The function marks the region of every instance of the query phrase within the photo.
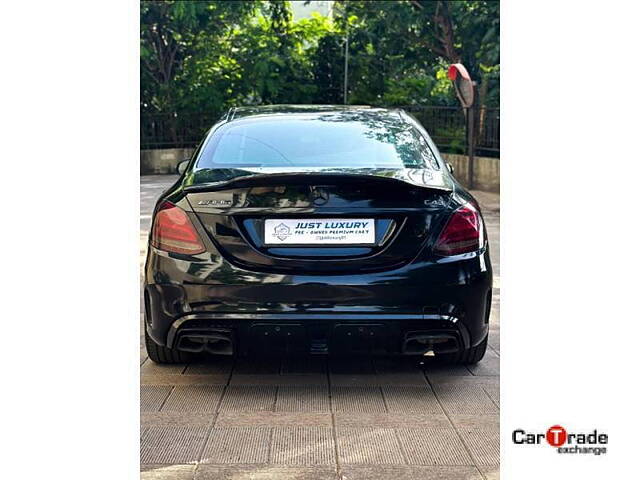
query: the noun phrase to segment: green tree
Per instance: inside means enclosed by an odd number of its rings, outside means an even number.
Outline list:
[[[350,78],[350,92],[353,103],[399,104],[410,103],[456,103],[449,82],[443,74],[449,64],[463,61],[474,78],[486,83],[484,98],[497,99],[497,95],[489,96],[491,85],[497,91],[497,81],[490,85],[489,80],[495,79],[499,66],[499,1],[447,1],[425,0],[399,1],[366,1],[342,0],[336,12],[342,18],[336,21],[348,26],[352,40],[350,49],[352,74]]]
[[[458,105],[445,71],[450,63],[462,61],[479,82],[480,104],[496,106],[499,98],[499,3],[494,1],[399,0],[395,1],[339,1],[335,3],[333,18],[317,16],[293,21],[289,2],[281,0],[261,1],[182,1],[167,0],[141,2],[141,111],[174,114],[173,132],[179,128],[179,117],[185,112],[207,113],[214,117],[233,105],[273,103],[341,103],[344,72],[345,36],[349,36],[349,102],[379,105]]]
[[[141,1],[141,23],[140,48],[142,93],[141,98],[143,111],[155,111],[170,112],[175,111],[179,104],[181,90],[185,85],[180,81],[184,72],[185,62],[194,54],[199,35],[222,36],[234,25],[238,25],[256,8],[252,2],[233,1],[217,2],[181,1],[165,0],[167,1]]]

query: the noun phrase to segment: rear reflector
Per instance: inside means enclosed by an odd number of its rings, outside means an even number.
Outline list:
[[[449,256],[476,251],[482,246],[483,240],[483,229],[480,215],[476,208],[470,204],[466,204],[455,211],[446,224],[438,239],[434,248],[435,253],[440,255]]]
[[[170,252],[186,254],[196,254],[203,253],[205,249],[198,234],[185,211],[169,202],[164,202],[160,207],[156,213],[152,230],[152,245],[158,249]]]

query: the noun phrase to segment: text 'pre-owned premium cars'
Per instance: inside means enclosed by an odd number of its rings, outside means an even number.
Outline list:
[[[346,106],[279,105],[235,108],[210,129],[190,160],[179,165],[180,179],[156,202],[145,269],[144,299],[146,346],[150,359],[160,363],[184,362],[195,352],[218,354],[369,354],[434,355],[452,363],[478,363],[487,347],[492,275],[486,232],[478,203],[455,179],[427,132],[414,118],[401,110]]]

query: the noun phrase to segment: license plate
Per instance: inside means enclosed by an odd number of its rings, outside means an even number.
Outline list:
[[[282,245],[375,245],[375,220],[370,218],[340,218],[316,219],[267,219],[265,223],[264,240],[267,246]]]

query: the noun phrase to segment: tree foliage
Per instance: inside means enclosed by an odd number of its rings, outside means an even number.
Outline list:
[[[349,36],[349,102],[379,105],[436,104],[457,104],[445,72],[448,64],[461,60],[479,82],[482,103],[496,105],[499,97],[499,3],[492,1],[457,1],[453,2],[425,0],[371,1],[336,1],[332,18],[318,16],[294,21],[288,1],[167,1],[141,2],[141,108],[143,112],[220,112],[232,105],[271,103],[343,103],[345,37]]]

